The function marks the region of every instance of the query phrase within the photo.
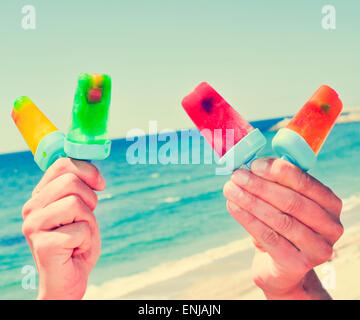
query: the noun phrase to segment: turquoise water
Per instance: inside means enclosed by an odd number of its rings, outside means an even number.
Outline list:
[[[176,260],[210,248],[223,245],[246,234],[230,216],[225,209],[225,200],[222,194],[222,187],[228,177],[215,175],[215,165],[196,164],[192,165],[175,164],[171,165],[129,165],[126,161],[126,149],[132,142],[121,139],[113,141],[112,152],[110,158],[97,164],[107,181],[107,189],[99,194],[100,201],[95,212],[100,226],[102,237],[102,251],[101,256],[91,275],[90,284],[99,284],[114,278],[122,277],[148,270],[152,267],[170,260]],[[31,253],[21,232],[21,206],[30,197],[32,190],[43,174],[33,162],[31,152],[12,153],[0,156],[0,299],[31,299],[36,297],[36,290],[24,290],[20,284],[24,275],[20,272],[25,265],[34,265]],[[360,193],[360,122],[336,125],[320,153],[316,167],[310,172],[330,187],[344,199],[348,199]],[[263,130],[275,123],[278,119],[270,121],[261,121],[252,124]],[[272,155],[269,143],[261,154]],[[266,136],[270,142],[275,133],[265,131]],[[200,149],[204,149],[203,140]]]

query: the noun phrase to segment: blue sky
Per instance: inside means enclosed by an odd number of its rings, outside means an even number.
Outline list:
[[[112,138],[123,137],[131,128],[140,128],[147,132],[149,120],[157,120],[160,129],[174,129],[194,127],[180,105],[181,99],[201,81],[209,81],[246,119],[253,120],[295,113],[321,84],[328,84],[338,91],[346,107],[360,105],[360,0],[337,1],[305,0],[301,1],[181,0],[122,1],[116,0],[92,1],[2,0],[0,6],[1,73],[0,106],[0,153],[27,149],[10,116],[13,102],[17,96],[28,95],[62,131],[66,131],[68,127],[77,77],[80,72],[94,72],[111,74],[113,81],[110,132]],[[321,9],[326,3],[336,7],[336,30],[325,31],[321,26]],[[21,26],[22,15],[21,7],[29,4],[35,6],[37,17],[37,29],[24,31]]]

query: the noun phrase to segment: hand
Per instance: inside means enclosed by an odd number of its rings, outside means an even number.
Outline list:
[[[332,247],[344,231],[339,219],[342,207],[342,202],[330,189],[294,165],[282,159],[272,159],[262,158],[254,161],[251,166],[251,172],[241,169],[234,172],[230,181],[224,185],[224,194],[227,199],[227,207],[232,216],[245,228],[252,237],[256,248],[252,269],[254,283],[261,288],[268,299],[323,299],[330,298],[319,282],[312,268],[325,262],[331,258],[333,252]]]
[[[97,169],[89,162],[73,160],[68,158],[63,158],[56,161],[47,171],[33,192],[31,199],[24,205],[22,214],[24,219],[23,232],[28,242],[39,272],[39,299],[81,299],[86,291],[88,277],[99,256],[101,243],[99,228],[93,212],[97,204],[97,196],[93,189],[100,191],[105,188],[105,181]]]

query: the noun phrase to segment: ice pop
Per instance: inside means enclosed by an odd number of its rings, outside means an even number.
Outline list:
[[[111,97],[111,79],[108,75],[104,75],[83,73],[79,76],[77,89],[75,95],[72,113],[72,121],[65,142],[65,151],[68,156],[72,158],[86,160],[103,160],[110,154],[111,142],[108,137],[107,126],[108,116]]]
[[[188,95],[182,101],[182,106],[207,141],[220,158],[220,163],[223,163],[229,159],[233,159],[233,166],[232,170],[250,162],[255,157],[256,153],[262,149],[266,143],[265,138],[259,130],[254,128],[244,119],[206,82],[202,82]],[[233,140],[229,142],[229,133]]]
[[[44,171],[57,159],[65,156],[64,147],[64,134],[60,132],[36,106],[28,97],[23,96],[16,99],[11,116],[34,156],[34,160],[43,171]]]
[[[316,157],[334,125],[337,118],[340,114],[342,110],[342,103],[335,90],[323,84],[312,96],[294,117],[285,128],[280,129],[273,139],[272,145],[275,152],[305,170],[309,170],[316,162]]]

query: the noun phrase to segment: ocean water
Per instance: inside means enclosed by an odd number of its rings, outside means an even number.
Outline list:
[[[100,258],[90,277],[90,285],[96,286],[116,278],[124,278],[144,272],[170,261],[175,261],[204,252],[212,248],[224,246],[247,235],[226,211],[222,188],[228,177],[215,175],[216,164],[170,164],[147,164],[129,165],[126,160],[126,151],[131,142],[122,139],[113,141],[111,156],[105,161],[96,163],[107,181],[107,189],[99,194],[99,202],[95,213],[99,223],[102,236],[102,250]],[[30,197],[32,190],[42,176],[42,172],[35,166],[30,152],[0,155],[0,299],[32,299],[36,297],[36,290],[22,288],[22,268],[27,265],[35,266],[31,253],[21,231],[22,222],[21,211],[22,205]],[[360,204],[360,122],[335,125],[319,155],[317,165],[309,172],[332,188],[344,201],[344,212],[349,211]],[[273,155],[269,144],[274,134],[265,130],[281,119],[254,122],[253,125],[264,131],[269,142],[261,155]],[[199,148],[202,156],[208,147],[202,138],[200,146],[194,145],[193,148]],[[178,132],[178,144],[183,143]],[[158,142],[159,150],[163,143]],[[179,152],[179,158],[185,155]]]

